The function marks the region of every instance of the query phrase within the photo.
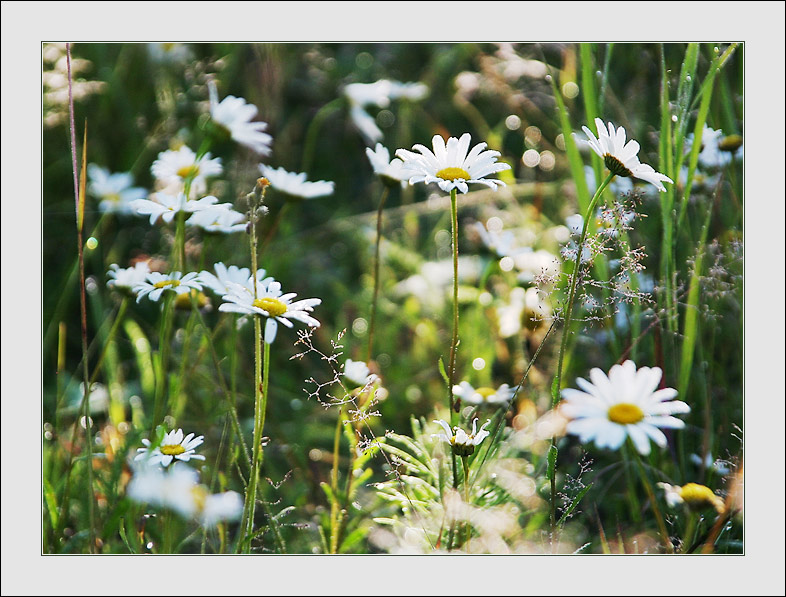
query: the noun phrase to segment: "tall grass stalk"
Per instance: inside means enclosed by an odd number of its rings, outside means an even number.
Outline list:
[[[87,326],[83,232],[85,201],[87,128],[85,125],[82,156],[81,177],[77,170],[76,132],[74,114],[71,61],[71,43],[66,43],[69,112],[69,124],[75,199],[79,272],[81,337],[84,392],[82,402],[82,407],[85,435],[87,482],[86,494],[88,505],[89,529],[88,528],[89,544],[88,548],[91,553],[96,553],[94,497],[93,488],[93,468],[91,426],[89,399],[90,391],[90,381],[88,357]]]

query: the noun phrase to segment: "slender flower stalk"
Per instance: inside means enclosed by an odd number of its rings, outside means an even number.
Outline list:
[[[457,209],[457,191],[455,187],[450,190],[451,206],[451,218],[452,238],[453,260],[453,330],[450,351],[448,375],[449,379],[448,388],[448,400],[452,420],[455,415],[453,390],[456,380],[456,355],[458,343],[458,327],[459,323],[458,300],[458,232]]]
[[[674,548],[669,536],[669,534],[654,491],[645,470],[637,448],[632,440],[629,436],[628,441],[630,448],[629,452],[633,454],[633,458],[635,461],[640,478],[646,492],[656,520],[663,545],[668,553],[674,553]]]
[[[598,188],[591,201],[584,218],[584,223],[581,236],[577,248],[576,259],[571,278],[571,282],[566,310],[563,332],[560,348],[555,386],[559,390],[561,386],[564,359],[568,343],[576,291],[580,274],[581,260],[592,215],[600,197],[615,175],[614,171],[610,172]],[[556,530],[557,523],[556,516],[557,491],[556,484],[556,461],[554,466],[550,468],[550,524],[552,536]],[[551,450],[556,450],[557,435],[551,439]],[[559,394],[552,395],[552,408],[556,406]]]
[[[156,373],[156,379],[154,405],[154,412],[152,424],[153,429],[163,420],[163,409],[168,383],[168,370],[170,339],[172,328],[172,321],[174,309],[174,301],[175,295],[170,292],[163,293],[164,303],[162,307],[159,331],[159,361]]]
[[[382,233],[382,223],[383,209],[390,190],[390,186],[386,185],[381,196],[377,212],[375,252],[374,255],[373,294],[369,328],[367,355],[366,362],[371,362],[373,351],[373,340],[375,328],[380,280],[380,248]]]

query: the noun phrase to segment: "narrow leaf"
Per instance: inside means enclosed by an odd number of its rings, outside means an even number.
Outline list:
[[[79,189],[77,211],[77,227],[80,234],[83,230],[85,203],[86,173],[86,169],[87,127],[87,121],[85,121],[85,126],[84,135],[81,167],[79,183]]]
[[[563,525],[582,499],[590,489],[593,484],[589,484],[582,489],[573,500],[568,508],[564,512],[558,521],[558,525]]]

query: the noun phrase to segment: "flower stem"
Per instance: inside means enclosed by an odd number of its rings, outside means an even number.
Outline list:
[[[448,373],[449,381],[447,391],[452,424],[455,417],[454,410],[454,402],[452,388],[455,383],[456,363],[456,357],[458,341],[458,326],[459,322],[458,301],[458,231],[457,208],[457,192],[454,187],[450,192],[451,206],[451,217],[453,260],[453,328],[450,352]]]
[[[592,214],[598,201],[606,187],[608,186],[615,174],[610,172],[595,192],[585,215],[581,237],[577,248],[576,259],[571,278],[571,282],[566,310],[565,320],[558,361],[558,366],[555,384],[556,391],[552,394],[552,408],[556,407],[561,386],[564,358],[567,350],[575,298],[581,266],[581,260]],[[556,530],[556,504],[557,500],[556,481],[556,464],[551,468],[550,481],[550,522],[552,537]],[[551,442],[552,449],[556,448],[556,436],[553,436]]]
[[[464,499],[468,513],[469,511],[470,502],[469,495],[470,497],[469,487],[469,471],[468,456],[462,456],[462,461],[464,472]],[[470,545],[469,545],[471,534],[471,526],[469,522],[466,522],[466,537],[465,542],[466,552],[470,554]]]
[[[367,364],[371,361],[373,346],[373,339],[375,327],[380,280],[380,246],[382,234],[382,224],[383,208],[389,193],[390,187],[385,185],[384,190],[381,196],[377,212],[376,231],[376,238],[374,258],[373,289],[373,293],[372,304],[369,327],[367,354]]]
[[[163,419],[163,409],[164,399],[167,389],[168,373],[167,371],[168,367],[173,308],[175,295],[171,292],[164,292],[162,311],[159,333],[159,356],[158,369],[156,377],[156,386],[152,426],[153,430]]]
[[[629,437],[628,442],[633,458],[637,465],[637,469],[646,493],[651,504],[663,545],[668,553],[674,554],[674,548],[667,529],[654,492],[638,452]]]

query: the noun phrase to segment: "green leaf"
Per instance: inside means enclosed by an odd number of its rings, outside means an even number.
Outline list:
[[[551,445],[547,457],[547,477],[552,478],[556,465],[557,458],[558,454],[558,450],[556,445]]]
[[[337,504],[335,495],[332,489],[329,484],[323,481],[320,485],[326,495],[327,498],[330,505],[333,506]]]
[[[44,486],[44,497],[46,502],[47,510],[49,511],[50,521],[53,529],[58,529],[58,514],[55,491],[48,480],[44,478],[43,482]]]
[[[127,536],[125,528],[125,520],[121,518],[119,524],[119,533],[124,543],[129,551],[133,554],[137,554],[138,552],[130,543]]]
[[[445,367],[442,357],[440,357],[438,361],[439,369],[440,373],[442,377],[445,382],[446,386],[450,386],[450,380]]]

